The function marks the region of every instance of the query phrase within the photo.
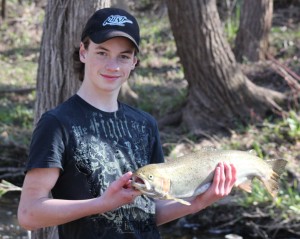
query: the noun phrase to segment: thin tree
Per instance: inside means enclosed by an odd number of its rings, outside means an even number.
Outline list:
[[[184,73],[188,83],[188,94],[187,101],[181,112],[181,120],[193,134],[210,134],[219,132],[226,129],[235,127],[237,123],[247,123],[250,118],[258,118],[273,109],[282,110],[277,102],[282,102],[285,98],[283,94],[254,85],[241,71],[236,61],[233,53],[224,35],[215,0],[193,0],[189,1],[173,0],[167,0],[168,9],[171,26],[177,47],[178,54],[184,69]]]
[[[240,17],[240,23],[239,28],[235,42],[235,47],[234,52],[237,60],[241,62],[244,60],[252,61],[253,62],[266,59],[266,53],[268,52],[269,44],[269,40],[268,36],[272,25],[273,7],[273,0],[244,0],[242,4],[241,12]]]
[[[5,20],[6,16],[6,0],[2,0],[1,3],[1,15],[3,22]]]
[[[97,9],[110,6],[110,0],[90,0],[86,1],[76,0],[48,0],[45,19],[43,29],[43,33],[39,61],[37,80],[37,89],[35,113],[35,123],[45,111],[55,107],[76,92],[80,85],[79,75],[74,72],[73,63],[73,54],[74,48],[79,46],[80,40],[80,35],[85,23],[90,16]],[[32,239],[53,239],[57,238],[56,226],[51,228],[45,228],[38,230],[32,232]]]

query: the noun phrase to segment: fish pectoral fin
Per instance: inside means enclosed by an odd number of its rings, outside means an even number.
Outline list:
[[[190,206],[191,204],[191,203],[182,199],[176,198],[174,198],[172,199],[182,204]]]
[[[167,193],[164,197],[164,199],[177,201],[178,202],[182,204],[190,206],[191,204],[191,203],[182,199],[178,198],[176,198],[168,194]]]
[[[252,182],[251,180],[247,180],[239,184],[238,185],[239,188],[249,193],[253,192],[252,191]]]

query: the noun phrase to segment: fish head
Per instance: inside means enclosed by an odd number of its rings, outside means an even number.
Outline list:
[[[146,195],[153,198],[164,198],[164,197],[168,192],[169,194],[170,186],[170,181],[167,177],[165,174],[165,176],[160,174],[157,165],[152,165],[150,164],[139,169],[135,172],[133,173],[132,180],[132,185],[133,187],[141,192]]]

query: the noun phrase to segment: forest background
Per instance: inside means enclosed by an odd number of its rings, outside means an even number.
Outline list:
[[[201,231],[214,227],[224,232],[228,230],[253,236],[250,238],[279,238],[279,234],[300,236],[299,226],[300,220],[300,183],[300,152],[299,89],[294,87],[289,80],[293,80],[299,83],[300,35],[300,1],[274,1],[274,10],[271,30],[269,34],[269,52],[274,58],[253,62],[245,59],[239,64],[242,71],[253,83],[283,92],[292,92],[292,100],[284,105],[285,113],[277,114],[271,112],[258,120],[255,115],[245,123],[237,123],[226,132],[210,134],[203,132],[199,134],[194,132],[184,125],[165,120],[165,116],[178,111],[186,103],[188,84],[178,54],[168,17],[167,6],[159,1],[141,1],[127,7],[137,16],[141,27],[141,63],[128,82],[131,92],[131,103],[155,116],[162,123],[161,136],[164,150],[167,158],[175,157],[203,147],[213,147],[226,149],[255,150],[258,155],[264,158],[283,158],[289,161],[287,171],[282,179],[281,191],[274,202],[257,182],[251,195],[235,192],[220,208],[217,204],[205,213],[188,217],[186,225],[201,221],[197,229]],[[42,1],[6,1],[6,11],[1,21],[0,32],[0,157],[0,179],[10,181],[18,186],[22,185],[24,166],[27,160],[28,148],[33,127],[34,115],[34,106],[36,102],[36,81],[46,3]],[[228,1],[230,8],[229,14],[222,21],[227,40],[233,49],[238,28],[242,1]]]

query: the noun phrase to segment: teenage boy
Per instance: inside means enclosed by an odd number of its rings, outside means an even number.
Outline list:
[[[118,95],[121,87],[137,64],[140,40],[138,23],[135,18],[124,10],[113,8],[106,8],[96,11],[88,21],[83,31],[78,55],[84,71],[81,87],[77,93],[56,108],[43,114],[34,131],[30,148],[29,160],[18,211],[20,225],[29,230],[58,225],[60,239],[132,238],[153,239],[160,238],[157,226],[188,214],[197,212],[230,193],[236,179],[236,172],[233,165],[219,164],[215,171],[214,181],[208,191],[194,199],[190,207],[173,201],[162,201],[150,199],[131,187],[132,172],[148,163],[160,163],[164,161],[157,124],[153,117],[149,114],[118,101]],[[53,198],[48,196],[51,191]]]

